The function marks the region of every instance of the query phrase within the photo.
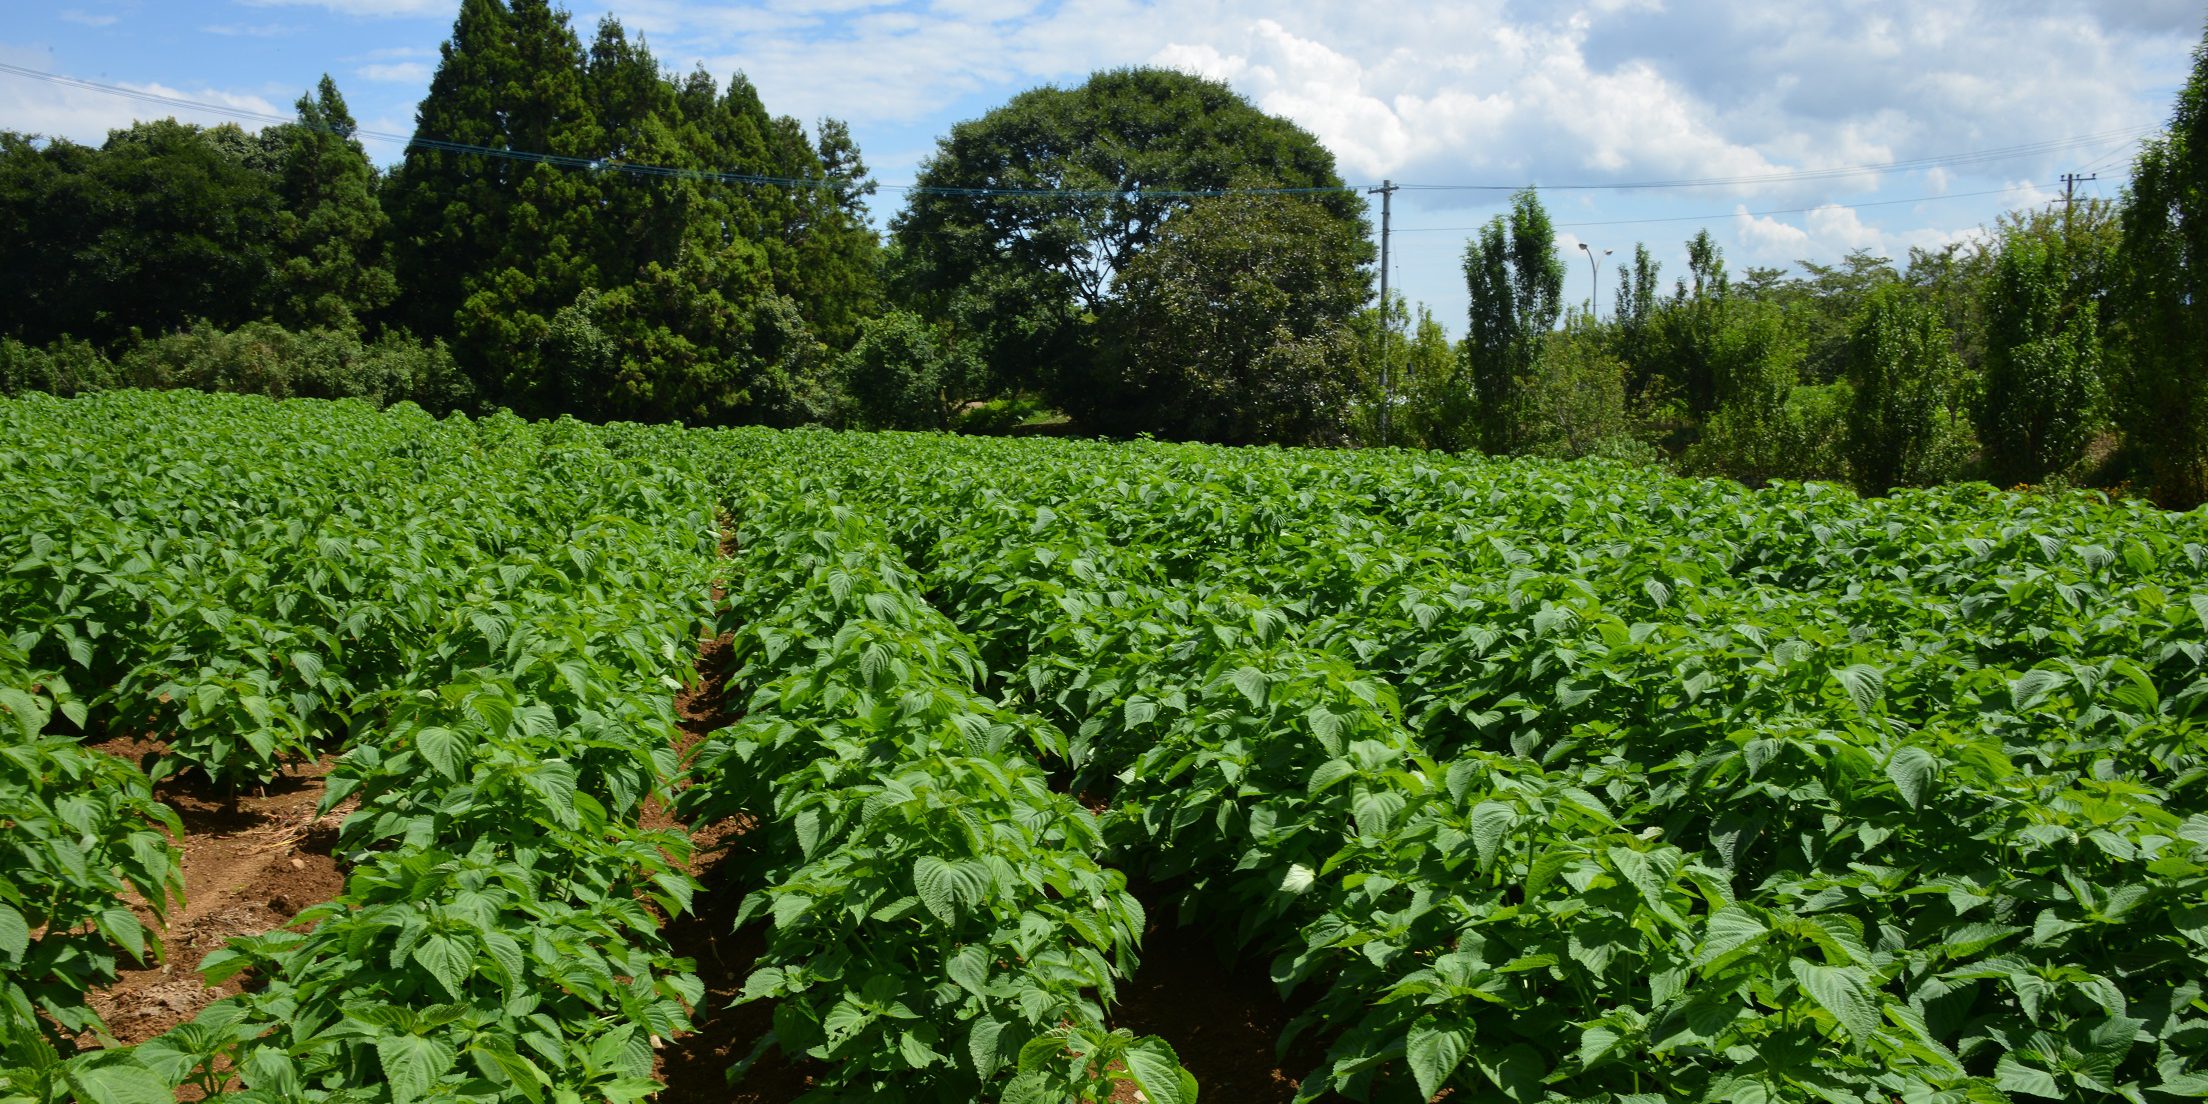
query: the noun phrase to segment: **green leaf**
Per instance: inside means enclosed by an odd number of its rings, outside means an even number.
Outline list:
[[[1847,1030],[1853,1043],[1859,1047],[1866,1045],[1878,1032],[1881,1021],[1878,1002],[1862,970],[1856,967],[1833,967],[1817,965],[1800,958],[1790,959],[1790,968],[1804,991]]]
[[[1863,664],[1856,664],[1833,671],[1833,676],[1843,687],[1859,713],[1868,717],[1883,697],[1883,672],[1875,667]]]
[[[1473,808],[1470,818],[1471,836],[1479,857],[1480,868],[1485,869],[1492,867],[1499,852],[1501,844],[1517,820],[1517,812],[1512,806],[1496,801],[1483,801]]]
[[[863,680],[869,685],[879,685],[890,668],[891,658],[888,650],[878,643],[867,645],[862,653],[860,661],[860,669]]]
[[[649,1077],[630,1076],[596,1086],[596,1092],[604,1097],[608,1104],[627,1104],[653,1096],[667,1087],[659,1081]]]
[[[456,1001],[463,999],[466,981],[473,971],[473,955],[462,941],[439,934],[430,934],[417,943],[409,956],[436,979],[449,997]]]
[[[2195,1098],[2208,1097],[2208,1073],[2181,1073],[2169,1077],[2153,1087],[2157,1092],[2177,1096]]]
[[[1434,1015],[1425,1015],[1414,1021],[1406,1038],[1405,1055],[1418,1085],[1421,1099],[1432,1099],[1455,1073],[1468,1053],[1474,1036],[1472,1022],[1445,1023]]]
[[[1265,704],[1269,683],[1265,674],[1254,667],[1244,666],[1236,669],[1230,677],[1233,684],[1248,701],[1253,708],[1262,708]]]
[[[785,969],[769,966],[757,968],[747,975],[736,1003],[741,1003],[772,996],[788,983],[788,976]]]
[[[1664,894],[1668,883],[1647,854],[1625,846],[1615,846],[1608,849],[1608,856],[1622,879],[1639,891],[1651,908],[1661,910],[1665,908]]]
[[[1171,1047],[1160,1038],[1146,1037],[1129,1045],[1123,1055],[1123,1060],[1136,1085],[1153,1104],[1196,1104],[1197,1092],[1193,1076],[1183,1069]]]
[[[822,1019],[822,1027],[831,1044],[839,1043],[855,1034],[875,1019],[875,1015],[858,1005],[853,996],[847,996],[827,1012]]]
[[[1305,714],[1305,718],[1319,744],[1331,754],[1339,754],[1340,740],[1345,728],[1342,718],[1322,703],[1311,707]]]
[[[573,765],[562,760],[548,760],[521,776],[522,784],[539,797],[554,823],[566,828],[576,828],[580,822],[577,812],[577,774]]]
[[[30,929],[25,919],[19,911],[4,903],[0,903],[0,954],[10,958],[20,959],[28,950]]]
[[[818,847],[822,829],[820,810],[808,807],[799,812],[794,819],[794,826],[801,853],[808,857],[812,857]]]
[[[990,1080],[1004,1060],[999,1044],[1006,1026],[1000,1021],[988,1016],[982,1016],[974,1021],[969,1031],[968,1049],[975,1073],[984,1082]]]
[[[512,724],[514,713],[513,704],[504,698],[491,693],[478,693],[467,699],[466,706],[490,731],[493,736],[504,736]]]
[[[1699,1096],[1698,1100],[1728,1104],[1771,1104],[1775,1101],[1783,1101],[1787,1098],[1774,1091],[1769,1083],[1756,1078],[1732,1076],[1719,1079]]]
[[[2006,1053],[1998,1060],[1995,1071],[1996,1086],[2004,1092],[2019,1093],[2051,1099],[2060,1099],[2065,1096],[2054,1077],[2046,1071],[2025,1065]]]
[[[1051,1094],[1049,1074],[1042,1070],[1030,1070],[1018,1074],[1008,1083],[999,1099],[1000,1104],[1062,1104]]]
[[[1539,1051],[1524,1043],[1514,1043],[1498,1052],[1486,1047],[1474,1052],[1472,1058],[1486,1076],[1502,1091],[1504,1096],[1518,1104],[1529,1104],[1541,1096],[1541,1081],[1549,1072],[1548,1066]]]
[[[1887,761],[1886,775],[1895,785],[1907,803],[1913,808],[1921,808],[1925,792],[1937,769],[1937,762],[1930,752],[1921,747],[1912,745],[1897,749]]]
[[[112,1055],[95,1053],[68,1061],[62,1068],[62,1078],[83,1104],[173,1104],[175,1097],[173,1090],[149,1069],[126,1054]]]
[[[1329,759],[1314,770],[1307,787],[1307,792],[1314,795],[1320,793],[1343,780],[1354,776],[1358,773],[1356,763],[1346,759]]]
[[[1577,1058],[1583,1068],[1595,1066],[1619,1045],[1622,1036],[1613,1028],[1600,1023],[1583,1029]]]
[[[2067,680],[2061,672],[2035,667],[2010,683],[2012,706],[2020,712],[2031,710],[2046,700],[2049,695]]]
[[[277,1046],[256,1046],[247,1051],[242,1069],[246,1082],[256,1090],[278,1099],[300,1099],[298,1068],[292,1057]]]
[[[968,945],[953,955],[948,965],[947,972],[950,979],[976,996],[985,996],[988,970],[987,956],[980,946]]]
[[[1352,815],[1359,835],[1375,835],[1388,826],[1405,803],[1400,793],[1386,790],[1375,790],[1358,795],[1352,803]]]
[[[941,1060],[942,1056],[936,1053],[911,1031],[903,1031],[899,1037],[899,1050],[900,1056],[907,1066],[913,1069],[922,1069]]]
[[[1148,722],[1156,717],[1158,710],[1157,703],[1149,699],[1141,697],[1131,697],[1125,703],[1123,709],[1123,720],[1126,727],[1133,728]]]
[[[1699,967],[1760,940],[1768,934],[1768,928],[1744,909],[1737,906],[1727,906],[1710,915],[1706,924],[1700,948],[1694,960],[1694,965]]]
[[[146,931],[136,915],[127,909],[118,907],[101,910],[95,921],[96,928],[119,947],[141,962],[146,958]]]
[[[462,755],[461,738],[451,730],[439,726],[421,729],[415,736],[415,745],[420,754],[447,780],[460,781],[464,777],[461,768]]]
[[[947,924],[956,923],[960,909],[980,903],[987,894],[989,877],[986,869],[969,862],[948,862],[935,855],[923,855],[915,861],[913,872],[915,891],[929,911]]]
[[[409,1104],[427,1094],[453,1066],[456,1056],[452,1048],[440,1041],[407,1035],[383,1036],[376,1040],[376,1052],[392,1094],[393,1104]]]

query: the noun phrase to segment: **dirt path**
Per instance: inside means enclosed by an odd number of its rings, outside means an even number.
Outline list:
[[[695,911],[667,922],[664,931],[675,953],[693,959],[707,994],[693,1013],[696,1031],[664,1043],[658,1052],[656,1073],[668,1086],[656,1099],[663,1104],[789,1104],[813,1086],[820,1064],[771,1051],[733,1086],[725,1075],[771,1027],[772,1004],[732,1005],[764,944],[763,927],[756,921],[737,932],[732,922],[745,892],[738,874],[746,859],[742,824],[725,822],[694,832],[690,871],[702,884]],[[1227,965],[1208,937],[1194,928],[1161,927],[1154,918],[1145,934],[1139,970],[1120,986],[1112,1025],[1166,1038],[1199,1081],[1206,1099],[1244,1104],[1283,1104],[1293,1099],[1298,1085],[1273,1055],[1277,1039],[1293,1012],[1278,997],[1259,962]],[[698,664],[699,682],[678,694],[679,751],[686,762],[701,740],[740,717],[740,705],[725,692],[733,664],[728,635],[701,642]],[[655,800],[642,813],[646,827],[686,827]],[[1291,1056],[1287,1065],[1302,1070],[1318,1060],[1307,1045]],[[725,595],[716,584],[716,606]]]
[[[705,982],[706,995],[692,1015],[698,1030],[670,1042],[659,1053],[659,1072],[668,1087],[657,1099],[666,1104],[788,1104],[812,1088],[818,1065],[809,1059],[794,1063],[779,1051],[772,1051],[732,1086],[726,1072],[750,1054],[756,1041],[771,1028],[772,1004],[764,1002],[732,1005],[764,944],[764,930],[756,921],[737,932],[732,923],[743,893],[721,869],[741,848],[724,846],[698,852],[699,876],[705,886],[698,897],[700,909],[669,924],[665,932],[677,953],[695,959],[697,975]]]
[[[257,934],[281,927],[301,910],[339,895],[345,883],[331,855],[341,814],[320,818],[314,814],[332,758],[291,766],[267,786],[227,798],[196,776],[167,778],[155,786],[156,795],[176,811],[187,832],[180,844],[186,898],[162,923],[134,896],[129,904],[165,944],[166,960],[146,967],[121,971],[115,984],[89,994],[89,1002],[116,1038],[127,1045],[152,1038],[189,1019],[213,1000],[241,991],[241,978],[215,989],[203,985],[196,970],[201,959],[237,935]],[[148,767],[167,751],[160,742],[120,736],[95,744],[94,748]],[[98,1045],[88,1035],[79,1045]]]
[[[772,1004],[732,1005],[764,944],[764,931],[756,921],[739,932],[732,923],[745,893],[737,874],[744,858],[744,824],[724,821],[692,832],[691,874],[702,883],[694,911],[669,921],[663,929],[674,952],[696,961],[696,973],[705,984],[705,996],[692,1013],[696,1031],[666,1042],[658,1052],[656,1072],[668,1086],[656,1099],[663,1104],[788,1104],[811,1088],[819,1066],[810,1060],[793,1063],[777,1050],[761,1060],[738,1084],[729,1084],[726,1071],[749,1055],[756,1041],[771,1028]],[[680,728],[678,751],[686,763],[699,742],[740,717],[740,707],[725,690],[732,671],[731,638],[726,634],[701,642],[697,665],[700,681],[681,692],[675,701]],[[656,801],[647,806],[642,819],[646,827],[687,828]],[[718,583],[712,592],[716,608],[726,595]],[[734,548],[724,539],[722,555],[730,555]]]
[[[1300,1073],[1316,1066],[1322,1051],[1310,1045],[1308,1031],[1285,1063],[1275,1057],[1276,1044],[1295,1010],[1280,998],[1261,960],[1229,961],[1211,936],[1196,926],[1173,927],[1171,905],[1156,902],[1137,885],[1149,917],[1136,974],[1121,983],[1110,1017],[1113,1027],[1163,1038],[1197,1079],[1204,1100],[1253,1104],[1285,1104],[1295,1097]],[[1114,1100],[1128,1104],[1137,1099],[1130,1086],[1123,1086]]]

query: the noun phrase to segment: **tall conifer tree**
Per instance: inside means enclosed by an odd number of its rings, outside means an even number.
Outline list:
[[[288,326],[357,329],[363,316],[389,306],[398,291],[386,252],[387,220],[377,200],[375,171],[354,135],[355,123],[333,80],[325,73],[315,92],[297,100],[298,122],[272,128],[263,138],[279,150],[278,190],[282,207],[275,220],[278,258],[272,306],[273,319]]]
[[[1564,266],[1556,251],[1551,223],[1535,192],[1529,189],[1514,195],[1508,216],[1497,216],[1466,249],[1464,264],[1470,303],[1464,352],[1477,420],[1476,445],[1489,453],[1513,452],[1521,442],[1521,393],[1532,372],[1541,347],[1560,316]]]
[[[598,213],[599,185],[593,174],[491,151],[597,158],[605,145],[585,97],[583,52],[564,15],[544,0],[465,0],[429,91],[417,113],[417,140],[389,189],[395,259],[406,298],[404,315],[425,332],[449,332],[487,395],[532,413],[586,409],[587,394],[568,393],[539,373],[535,351],[556,312],[598,281],[588,246]]]
[[[2118,314],[2125,341],[2113,380],[2119,419],[2147,468],[2157,496],[2169,505],[2192,506],[2208,498],[2208,40],[2195,50],[2192,75],[2180,93],[2168,133],[2144,146],[2121,208]]]

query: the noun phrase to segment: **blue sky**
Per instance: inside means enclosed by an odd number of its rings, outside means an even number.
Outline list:
[[[1706,224],[1734,267],[1832,261],[1857,246],[1894,256],[1972,235],[2007,209],[2051,200],[2063,171],[2098,171],[2084,194],[2115,195],[2140,133],[2164,123],[2200,36],[2204,9],[2192,0],[1853,0],[1831,3],[1633,0],[1533,3],[1494,0],[1376,5],[1291,0],[1148,3],[1137,0],[759,0],[749,3],[575,0],[582,34],[610,10],[674,70],[746,71],[776,113],[847,119],[876,177],[905,183],[947,128],[1033,85],[1076,83],[1098,67],[1165,64],[1223,78],[1266,109],[1298,121],[1328,145],[1352,183],[1542,185],[1571,267],[1568,301],[1589,294],[1583,241],[1624,256],[1645,240],[1672,275],[1683,269],[1683,241]],[[9,0],[0,62],[279,114],[327,70],[367,129],[408,133],[458,0]],[[1393,283],[1460,333],[1465,299],[1458,262],[1467,235],[1501,207],[1501,192],[1423,188],[1397,195]],[[167,110],[0,73],[0,127],[98,142],[108,127]],[[1773,177],[1797,178],[1666,189],[1617,189],[1620,183]],[[902,201],[886,187],[874,206],[886,218]],[[397,159],[396,144],[369,144],[379,163]],[[1614,281],[1614,256],[1601,275],[1605,310]],[[1916,161],[1906,172],[1851,170]]]

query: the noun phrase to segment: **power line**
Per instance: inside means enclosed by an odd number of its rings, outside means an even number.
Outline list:
[[[1773,184],[1909,171],[1948,165],[1978,164],[2058,152],[2120,136],[2131,142],[2159,128],[2145,126],[1987,150],[1882,163],[1744,176],[1626,182],[1598,182],[1534,185],[1464,184],[1390,185],[1411,191],[1515,191],[1528,186],[1548,191],[1589,190],[1626,191]],[[838,187],[850,183],[842,179],[774,177],[754,174],[648,165],[616,160],[515,150],[356,128],[343,133],[350,137],[451,153],[465,153],[567,168],[724,183],[795,187]],[[991,197],[1089,199],[1204,198],[1234,195],[1300,195],[1357,194],[1365,185],[1283,188],[1163,189],[1134,188],[1024,188],[933,186],[913,184],[878,184],[881,189],[911,194],[982,198]],[[0,73],[126,98],[209,113],[241,121],[300,126],[294,118],[72,77],[0,62]],[[1584,223],[1575,225],[1609,225],[1662,220],[1621,220],[1617,223]]]
[[[240,121],[279,125],[297,124],[297,120],[291,117],[223,104],[218,104],[150,91],[92,81],[0,62],[0,73],[131,99],[190,109]],[[377,131],[357,129],[348,133],[366,139],[404,144],[411,140],[409,136]]]
[[[1951,165],[1978,164],[2067,151],[2081,145],[2095,145],[2117,136],[2131,142],[2159,130],[2157,126],[2134,127],[1985,150],[1879,163],[1739,176],[1617,182],[1553,183],[1523,186],[1545,191],[1592,190],[1652,190],[1788,183],[1913,171]],[[1439,185],[1403,185],[1408,190],[1514,190],[1517,186],[1499,185],[1447,184]]]
[[[2140,143],[2144,136],[2135,136],[2121,141],[2112,149],[2086,166],[2082,171],[2090,173],[2110,165],[2132,147]]]
[[[1389,413],[1393,403],[1393,390],[1387,351],[1392,334],[1389,299],[1390,251],[1392,196],[1399,188],[1385,178],[1380,186],[1368,189],[1368,193],[1379,193],[1382,198],[1382,216],[1380,232],[1380,287],[1379,296],[1382,337],[1381,378],[1383,398],[1379,421],[1380,441],[1384,447],[1388,442],[1390,423]]]
[[[1649,218],[1553,223],[1556,228],[1580,228],[1680,222],[1708,222],[1732,218],[1740,215],[1759,216],[1809,213],[1821,210],[1867,208],[1988,196],[2036,188],[2037,182],[2028,182],[1997,189],[1846,204],[1830,203],[1807,207],[1753,211],[1734,211],[1717,214],[1653,217]],[[1441,232],[1473,232],[1483,228],[1479,226],[1453,226],[1449,227],[1412,227],[1396,228],[1395,233]]]
[[[476,155],[570,169],[619,172],[630,175],[795,188],[825,188],[849,183],[841,179],[792,177],[654,165],[619,160],[519,150],[358,128],[322,128],[349,137],[441,152]],[[1233,195],[1294,195],[1355,194],[1351,185],[1296,187],[1197,189],[1132,188],[1030,188],[934,186],[881,184],[881,188],[909,193],[950,196],[1035,197],[1104,199],[1125,198],[1212,198]],[[273,125],[308,125],[286,116],[65,76],[0,62],[0,72],[94,92],[214,114],[235,120]]]
[[[850,183],[838,178],[783,177],[759,174],[645,164],[620,160],[520,150],[356,128],[322,128],[345,136],[446,153],[467,154],[570,169],[620,173],[640,176],[794,188],[829,188]],[[918,194],[960,197],[1052,198],[1082,199],[1205,198],[1244,195],[1294,196],[1356,193],[1356,186],[1251,187],[1207,189],[1122,187],[1116,188],[1045,188],[932,186],[901,184],[877,184],[882,189]],[[273,125],[306,125],[291,117],[85,80],[0,62],[0,72],[135,100],[215,114],[235,120]]]

